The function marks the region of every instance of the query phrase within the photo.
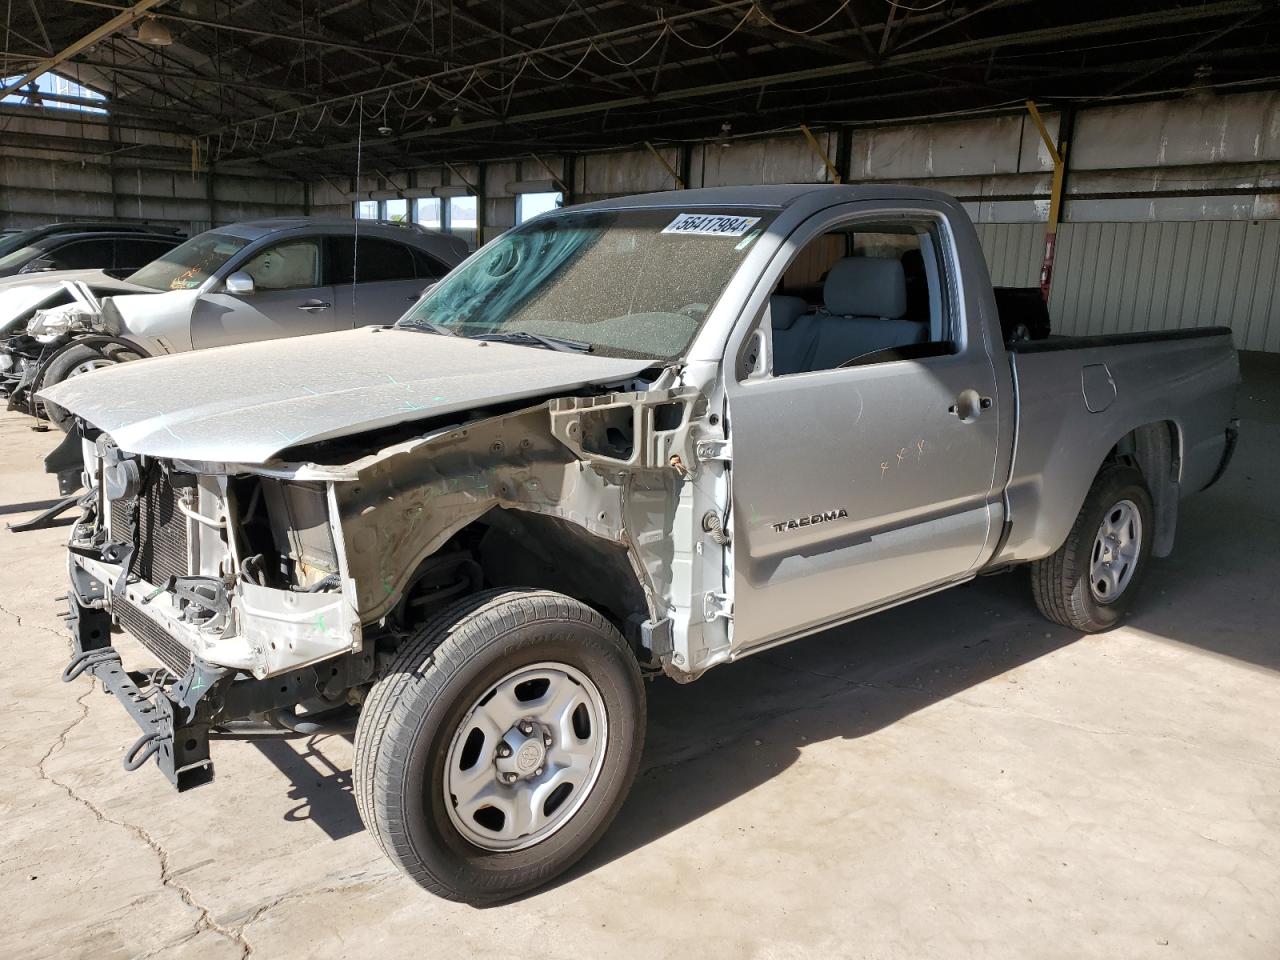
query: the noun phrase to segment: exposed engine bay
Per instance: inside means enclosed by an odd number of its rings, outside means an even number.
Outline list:
[[[124,626],[166,666],[167,676],[152,679],[192,711],[174,727],[196,726],[215,736],[254,723],[287,729],[358,705],[378,666],[431,612],[489,586],[533,585],[580,595],[614,620],[649,666],[689,680],[711,651],[727,647],[726,620],[703,616],[690,601],[704,575],[721,583],[721,559],[696,555],[690,534],[695,508],[698,425],[708,402],[697,389],[636,382],[626,393],[594,390],[513,409],[476,411],[467,421],[425,430],[422,423],[301,446],[264,465],[222,464],[143,456],[121,450],[107,434],[81,424],[86,493],[69,545],[77,603]],[[208,767],[206,746],[179,759],[171,775],[179,785],[181,769]],[[197,697],[189,691],[198,678],[208,691]]]

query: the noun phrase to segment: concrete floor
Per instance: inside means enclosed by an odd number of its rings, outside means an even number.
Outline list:
[[[1175,554],[1154,564],[1134,617],[1108,635],[1083,637],[1039,619],[1022,573],[988,579],[710,673],[691,687],[654,683],[646,766],[621,816],[597,849],[560,885],[512,905],[482,910],[437,901],[393,872],[360,825],[350,791],[351,744],[337,737],[265,744],[217,743],[215,783],[179,797],[153,768],[126,775],[118,758],[135,733],[123,710],[85,681],[58,683],[68,648],[52,598],[63,591],[62,529],[20,535],[0,530],[0,769],[0,892],[7,919],[0,927],[0,954],[16,957],[360,957],[434,956],[796,958],[1276,957],[1280,951],[1280,645],[1280,511],[1273,488],[1280,471],[1280,376],[1263,361],[1267,378],[1244,391],[1242,444],[1233,469],[1215,489],[1185,503]],[[0,418],[0,519],[16,519],[53,494],[38,462],[57,436],[30,432],[23,418]]]

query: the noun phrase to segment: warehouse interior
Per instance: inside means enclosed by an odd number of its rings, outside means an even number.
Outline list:
[[[1094,638],[1039,623],[1008,578],[991,578],[758,657],[716,675],[707,700],[673,684],[651,696],[650,746],[633,798],[597,853],[539,896],[483,912],[428,899],[387,865],[354,811],[350,737],[237,745],[213,796],[137,786],[105,744],[132,739],[108,698],[43,684],[32,694],[16,669],[0,680],[15,817],[1,830],[14,854],[0,885],[19,912],[0,938],[15,956],[191,957],[407,955],[429,943],[466,957],[524,948],[539,956],[677,956],[697,946],[707,956],[1274,957],[1280,938],[1273,866],[1280,848],[1280,756],[1267,732],[1278,702],[1276,509],[1271,486],[1280,465],[1280,5],[1273,0],[656,0],[9,0],[0,55],[0,230],[65,221],[124,221],[195,235],[226,223],[304,217],[410,222],[460,237],[471,251],[549,209],[640,193],[754,184],[883,184],[932,188],[957,197],[975,223],[994,286],[1043,289],[1054,335],[1081,336],[1227,326],[1241,358],[1241,451],[1232,472],[1179,521],[1180,549],[1159,568],[1150,617]],[[54,676],[65,661],[64,632],[49,598],[65,589],[57,552],[66,530],[0,536],[0,562],[13,571],[4,589],[0,649]],[[52,501],[42,463],[53,442],[6,414],[0,516],[11,522]]]
[[[961,198],[980,229],[995,284],[1026,287],[1038,283],[1056,163],[1024,103],[1034,101],[1063,164],[1051,315],[1061,333],[1094,333],[1222,323],[1233,327],[1241,350],[1280,351],[1279,211],[1280,105],[1274,90],[1278,11],[1262,0],[1205,3],[1053,4],[1016,0],[966,4],[807,3],[625,4],[371,2],[327,4],[197,2],[126,5],[71,1],[16,4],[9,13],[0,151],[0,227],[79,217],[129,218],[198,232],[212,225],[272,216],[360,214],[444,226],[476,245],[551,204],[695,186],[803,182],[890,182],[935,187]],[[163,45],[138,38],[143,26],[160,33]]]

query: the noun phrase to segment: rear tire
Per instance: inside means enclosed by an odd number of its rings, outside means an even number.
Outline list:
[[[1115,625],[1128,610],[1144,576],[1154,529],[1154,514],[1151,497],[1140,471],[1128,465],[1108,464],[1099,472],[1065,542],[1055,553],[1031,564],[1032,593],[1043,616],[1059,624],[1087,633],[1103,631]]]
[[[621,806],[639,765],[645,728],[645,700],[636,659],[616,629],[596,611],[569,597],[542,590],[491,590],[466,599],[432,618],[406,642],[366,700],[357,726],[353,780],[359,813],[390,859],[421,886],[440,896],[479,905],[503,901],[538,888],[571,866],[599,839]]]

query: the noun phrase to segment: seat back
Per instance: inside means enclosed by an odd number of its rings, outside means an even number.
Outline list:
[[[770,308],[773,338],[773,369],[776,376],[799,372],[812,348],[815,335],[814,316],[809,313],[809,304],[801,297],[774,294],[770,299]]]
[[[857,357],[888,348],[927,341],[928,324],[904,319],[907,310],[907,288],[902,264],[896,258],[848,257],[836,262],[829,271],[824,288],[825,314],[816,318],[816,334],[803,368],[818,370],[835,368]]]

